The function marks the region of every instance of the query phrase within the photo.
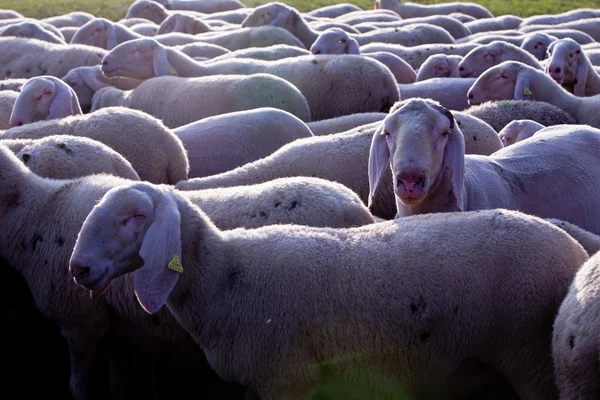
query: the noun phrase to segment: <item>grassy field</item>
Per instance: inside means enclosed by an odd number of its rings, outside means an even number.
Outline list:
[[[0,0],[0,9],[13,9],[28,17],[41,18],[58,15],[77,10],[89,12],[96,16],[117,20],[122,18],[133,0]],[[589,7],[600,8],[600,0],[481,0],[477,2],[488,8],[494,15],[513,14],[524,17],[539,14],[557,13],[577,8]],[[295,7],[302,11],[308,11],[323,6],[343,2],[350,2],[359,6],[364,9],[372,9],[375,0],[282,0],[287,4]],[[269,0],[242,0],[243,3],[250,7],[266,3]],[[416,2],[430,4],[444,2],[439,0],[421,0]]]

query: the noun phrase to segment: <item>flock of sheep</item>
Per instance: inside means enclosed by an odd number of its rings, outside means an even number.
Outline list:
[[[122,20],[114,21],[79,12],[38,20],[0,9],[0,268],[15,270],[25,280],[38,311],[59,330],[69,350],[71,398],[160,398],[161,375],[152,369],[157,360],[182,355],[195,361],[171,366],[192,371],[190,386],[199,397],[273,400],[328,399],[464,399],[579,400],[600,398],[600,248],[600,210],[595,199],[600,190],[600,79],[600,9],[577,9],[561,14],[529,17],[495,16],[477,3],[420,4],[378,0],[371,11],[345,2],[304,13],[277,1],[250,9],[237,0],[135,0]],[[206,377],[224,385],[211,395],[200,382]]]

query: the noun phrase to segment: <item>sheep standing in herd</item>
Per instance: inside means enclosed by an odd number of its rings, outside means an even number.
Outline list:
[[[255,400],[480,399],[581,400],[600,396],[596,300],[600,218],[595,200],[600,192],[600,78],[600,9],[582,8],[555,14],[530,16],[495,13],[474,2],[446,2],[427,5],[399,0],[373,0],[370,8],[344,2],[310,10],[298,4],[264,0],[251,6],[240,0],[131,0],[116,18],[76,10],[42,19],[11,10],[0,11],[0,270],[5,287],[0,316],[13,338],[3,355],[10,369],[0,369],[11,398],[69,397],[159,400],[189,396],[190,391],[205,399]],[[32,361],[22,373],[20,360]],[[55,351],[45,364],[43,352]],[[47,329],[35,326],[36,315]]]

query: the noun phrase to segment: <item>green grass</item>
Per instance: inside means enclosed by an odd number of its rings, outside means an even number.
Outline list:
[[[66,13],[72,11],[84,11],[89,12],[96,16],[117,20],[123,18],[127,9],[134,0],[0,0],[0,9],[13,9],[31,18],[43,18]],[[600,8],[600,0],[479,0],[478,3],[486,7],[495,15],[512,14],[524,17],[539,14],[558,13],[577,8],[589,7]],[[343,2],[349,2],[355,4],[364,9],[373,9],[374,0],[282,0],[287,4],[295,7],[302,11],[308,11],[323,6]],[[247,6],[252,7],[269,2],[266,0],[242,0]],[[440,0],[420,0],[419,3],[433,4],[444,2]]]

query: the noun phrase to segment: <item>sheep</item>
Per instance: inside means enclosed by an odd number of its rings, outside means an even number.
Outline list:
[[[9,123],[9,127],[19,126],[30,123],[43,120],[59,119],[74,115],[81,115],[82,113],[75,91],[64,82],[58,78],[51,76],[39,76],[28,80],[23,86],[21,91],[13,107]]]
[[[355,34],[360,34],[360,32],[352,26],[347,24],[335,22],[327,21],[319,21],[313,22],[308,23],[308,26],[315,31],[322,32],[328,29],[333,28],[337,28],[342,30],[348,33]]]
[[[461,13],[455,12],[456,13],[451,13],[447,15],[458,20],[464,24],[470,22],[477,20],[477,19],[472,16]]]
[[[299,12],[294,8],[279,2],[272,2],[255,8],[253,12],[242,23],[242,27],[275,26],[285,28],[302,41],[306,48],[310,48],[318,37],[320,33],[310,28]],[[456,42],[448,32],[441,28],[428,24],[419,24],[419,23],[401,28],[393,28],[383,29],[354,36],[360,45],[372,42],[385,42],[413,46],[428,43],[452,43]]]
[[[83,25],[95,17],[89,13],[78,11],[68,13],[68,14],[45,18],[40,21],[50,24],[57,28],[72,27],[79,27]]]
[[[547,47],[554,41],[559,39],[555,36],[553,36],[545,33],[536,32],[528,34],[524,37],[520,46],[521,48],[530,53],[540,61],[546,59],[547,55]]]
[[[592,67],[592,65],[586,53],[578,43],[571,39],[560,39],[550,44],[548,48],[549,59],[546,65],[545,72],[560,85],[568,91],[577,96],[592,96],[600,94],[600,76]]]
[[[0,80],[0,91],[11,90],[11,91],[20,92],[22,87],[27,81],[29,79],[21,78],[15,79],[17,78],[13,79],[10,79]]]
[[[131,4],[126,13],[125,19],[143,18],[152,22],[160,25],[164,19],[166,19],[169,13],[164,6],[159,3],[149,0],[136,0]]]
[[[13,10],[9,10],[3,9],[1,10],[0,11],[0,20],[5,19],[10,19],[25,18],[23,15]]]
[[[380,122],[376,122],[359,126],[351,130],[340,133],[301,139],[285,145],[269,156],[221,174],[178,182],[176,188],[182,190],[202,190],[212,188],[255,184],[279,178],[293,176],[313,176],[341,183],[356,192],[364,203],[367,204],[369,191],[367,170],[369,149],[372,137]],[[503,147],[495,131],[485,127],[484,123],[461,112],[456,112],[456,121],[465,130],[466,154],[489,154]],[[391,174],[388,168],[383,175],[380,189],[381,193],[376,199],[372,211],[373,215],[386,219],[392,219],[396,213]]]
[[[193,11],[208,14],[225,11],[241,9],[246,7],[244,4],[237,0],[204,0],[200,1],[194,0],[152,0],[161,4],[168,10],[178,10]]]
[[[433,78],[411,84],[402,84],[398,85],[402,99],[415,98],[426,98],[438,101],[445,107],[459,111],[469,108],[469,104],[467,94],[474,82],[476,78],[449,78]]]
[[[354,11],[363,11],[360,7],[350,3],[338,3],[340,4],[335,4],[318,8],[308,12],[307,14],[310,16],[320,18],[335,18]]]
[[[421,66],[418,71],[416,81],[424,81],[432,78],[453,77],[460,77],[458,67],[463,58],[462,56],[458,55],[437,54],[429,57],[427,59]]]
[[[559,28],[544,28],[527,33],[527,34],[540,33],[544,33],[548,35],[553,36],[559,39],[566,38],[570,38],[581,44],[592,44],[596,43],[594,39],[588,34],[584,32],[575,29]]]
[[[43,26],[38,23],[28,22],[24,22],[16,24],[8,25],[0,29],[0,36],[5,37],[31,38],[53,43],[62,44],[66,44],[62,37],[59,37],[50,31],[46,30]]]
[[[159,25],[149,22],[150,23],[138,24],[132,27],[131,28],[132,31],[143,36],[148,36],[152,37],[157,35],[159,27]]]
[[[470,31],[473,34],[485,32],[489,32],[498,31],[509,29],[517,29],[523,20],[522,18],[517,16],[508,14],[492,18],[478,19],[472,22],[467,22],[465,25]]]
[[[517,120],[530,119],[547,127],[549,126],[567,124],[575,124],[578,122],[566,112],[554,105],[542,101],[520,100],[502,100],[486,102],[469,108],[464,112],[478,118],[486,122],[498,133],[513,120]]]
[[[543,71],[543,68],[538,60],[530,53],[512,44],[500,41],[494,41],[488,44],[480,46],[470,51],[463,59],[460,63],[458,68],[460,77],[478,77],[486,70],[505,61],[510,60],[519,61]]]
[[[61,77],[74,67],[95,65],[100,64],[107,51],[93,47],[81,45],[64,45],[48,43],[34,39],[14,38],[0,38],[0,79],[13,78],[29,78],[41,75],[49,75],[57,77]]]
[[[229,50],[221,46],[216,45],[208,43],[195,42],[183,45],[177,46],[172,46],[173,48],[182,52],[190,57],[205,57],[211,59],[231,53]],[[294,46],[288,46],[290,47],[294,47],[300,50],[302,50]]]
[[[300,48],[296,46],[282,45],[275,45],[261,48],[250,48],[242,49],[231,52],[212,58],[210,61],[215,62],[231,58],[248,58],[269,61],[273,61],[285,58],[307,55],[311,55],[311,52],[305,49]]]
[[[537,132],[546,127],[532,120],[514,120],[506,125],[498,134],[504,146],[505,147],[533,136]]]
[[[474,3],[468,3],[449,2],[440,4],[426,5],[414,3],[402,3],[401,0],[376,0],[375,9],[386,9],[393,10],[404,19],[423,17],[440,14],[444,15],[457,12],[475,17],[478,19],[491,18],[494,16],[484,7]]]
[[[295,46],[300,48],[304,48],[303,43],[288,31],[282,28],[270,26],[265,26],[254,28],[242,28],[231,31],[212,33],[208,36],[204,35],[196,35],[196,39],[205,43],[209,43],[223,47],[231,51],[254,47],[265,47],[280,44]]]
[[[411,47],[382,43],[372,43],[360,47],[362,53],[383,52],[389,52],[398,56],[411,65],[414,69],[418,69],[429,56],[441,53],[449,55],[459,55],[464,56],[473,49],[480,45],[472,43],[456,44],[443,44],[423,45]]]
[[[600,22],[600,17],[596,18],[582,19],[566,22],[554,25],[528,25],[520,28],[520,31],[527,33],[541,30],[556,29],[571,29],[581,31],[587,34],[596,41],[600,41],[600,29],[597,27]]]
[[[219,12],[215,13],[207,14],[201,17],[204,21],[205,20],[210,23],[217,22],[222,22],[237,25],[241,24],[244,19],[253,11],[253,8],[241,8],[241,9]]]
[[[173,133],[180,138],[187,152],[190,166],[189,178],[209,176],[227,171],[269,155],[285,144],[300,138],[313,136],[312,132],[304,122],[287,112],[274,108],[264,107],[251,110],[227,113],[203,119],[174,129]]]
[[[370,22],[377,23],[399,21],[402,19],[394,12],[390,10],[375,10],[363,10],[352,12],[336,18],[333,20],[337,21],[352,25],[357,25]],[[306,15],[302,16],[306,19]]]
[[[600,233],[600,213],[595,212],[595,199],[590,195],[600,183],[600,173],[588,166],[597,164],[600,153],[600,130],[588,127],[568,126],[547,133],[539,132],[529,139],[499,150],[487,157],[465,155],[463,134],[455,123],[452,113],[431,100],[415,99],[396,105],[382,123],[373,137],[369,158],[370,206],[376,195],[379,179],[391,163],[397,208],[397,218],[426,213],[465,211],[501,208],[516,210],[545,218],[557,218],[574,224],[595,234]]]
[[[143,81],[134,79],[119,77],[108,78],[102,74],[101,65],[91,66],[78,67],[71,70],[61,79],[74,91],[79,101],[81,109],[85,112],[89,112],[91,108],[93,95],[99,90],[108,86],[113,86],[119,89],[126,90],[130,90],[136,88]]]
[[[69,43],[74,35],[79,29],[79,27],[66,27],[62,28],[59,28],[59,30],[62,35],[63,36],[66,43]]]
[[[596,18],[600,17],[600,10],[588,8],[579,8],[558,14],[546,15],[537,15],[526,18],[521,22],[520,27],[524,27],[530,25],[537,25],[542,24],[555,25],[567,22],[590,18]]]
[[[402,20],[398,20],[394,22],[386,22],[370,23],[379,28],[391,28],[402,27],[417,23],[424,23],[438,26],[444,29],[455,39],[463,38],[468,36],[472,33],[466,26],[459,21],[448,16],[439,15],[424,17]],[[358,27],[363,24],[359,24]]]
[[[299,89],[306,99],[310,108],[310,119],[316,120],[360,112],[377,111],[386,111],[399,97],[398,89],[394,78],[389,69],[377,61],[354,55],[334,56],[328,55],[295,57],[272,61],[229,59],[208,64],[201,64],[173,49],[161,45],[150,37],[121,44],[104,57],[102,64],[103,73],[107,76],[124,76],[141,79],[170,74],[184,77],[232,74],[249,74],[268,73],[284,79]],[[296,112],[289,111],[304,121],[308,120]],[[344,101],[339,101],[339,93],[343,93]]]
[[[69,179],[101,173],[105,173],[133,180],[140,180],[139,176],[128,161],[120,154],[102,143],[88,138],[65,135],[54,135],[39,139],[28,139],[0,140],[0,144],[12,150],[21,161],[35,174],[42,177],[56,179]]]
[[[136,306],[133,296],[124,297],[110,289],[97,301],[93,301],[67,278],[66,266],[79,230],[87,214],[108,189],[129,182],[124,179],[104,174],[69,180],[52,180],[35,176],[12,152],[0,145],[0,212],[7,229],[0,244],[0,252],[16,270],[22,273],[41,312],[60,328],[71,350],[71,387],[74,398],[89,398],[91,389],[87,386],[95,359],[97,342],[111,332],[122,335],[124,331],[114,332],[116,318],[126,322],[138,345],[145,340],[150,340],[147,351],[158,351],[160,346],[172,355],[176,352],[198,353],[200,363],[207,363],[189,335],[166,309],[158,315],[160,323]],[[348,227],[371,223],[373,219],[356,195],[341,185],[313,178],[297,178],[223,191],[221,196],[211,190],[204,196],[199,192],[181,193],[203,207],[217,225],[224,230],[246,225],[255,226],[271,223],[303,223],[321,226]]]
[[[351,229],[314,228],[301,226],[272,226],[249,230],[220,231],[202,210],[172,188],[131,183],[108,191],[83,223],[68,266],[75,283],[91,290],[103,290],[115,278],[133,271],[133,289],[141,306],[148,314],[156,314],[165,304],[203,349],[211,366],[219,375],[246,386],[251,394],[265,400],[311,398],[319,388],[319,381],[333,372],[341,383],[367,390],[370,396],[437,398],[452,390],[452,375],[460,373],[465,363],[481,359],[507,377],[520,397],[551,398],[555,396],[550,350],[552,321],[578,267],[589,258],[581,246],[561,229],[538,218],[500,209],[462,215],[448,214],[379,223]],[[423,247],[451,249],[451,268],[434,252],[420,251]],[[522,296],[532,284],[535,289],[526,306],[512,300]],[[428,323],[415,328],[415,314],[426,313]],[[426,295],[410,278],[429,283]],[[509,290],[499,296],[508,300],[498,307],[498,286]],[[552,276],[540,285],[539,269]],[[448,248],[450,237],[461,238]],[[496,283],[498,275],[511,281]],[[118,225],[125,217],[128,229]],[[252,300],[258,295],[261,300],[259,306]],[[498,335],[509,325],[511,332]],[[218,340],[226,331],[227,341]],[[464,291],[465,284],[475,290]],[[456,266],[462,269],[456,278]],[[163,267],[171,261],[171,269]]]
[[[126,26],[130,28],[141,24],[152,23],[158,26],[161,24],[156,24],[148,19],[135,17],[136,18],[124,18],[116,22],[119,24]]]
[[[596,128],[600,128],[600,115],[596,112],[600,104],[600,96],[586,97],[578,97],[569,93],[543,72],[522,63],[514,61],[506,61],[488,70],[478,78],[469,91],[468,96],[470,105],[476,105],[485,101],[510,99],[525,100],[535,100],[550,103],[562,109],[572,116],[580,124],[586,124]]]
[[[20,93],[10,90],[0,90],[0,130],[8,129],[9,127],[10,117],[12,113],[13,107]]]
[[[162,34],[174,32],[180,32],[194,35],[211,31],[211,27],[201,19],[190,15],[179,13],[173,13],[162,22],[158,31],[158,34]]]
[[[185,78],[165,76],[150,79],[143,82],[133,90],[125,91],[111,87],[102,88],[93,95],[91,113],[106,107],[121,106],[140,110],[162,120],[165,125],[170,128],[179,127],[204,118],[230,112],[248,110],[263,107],[273,107],[289,112],[303,121],[311,120],[310,108],[306,99],[296,87],[287,81],[270,74],[255,74],[253,75],[221,75],[196,78]]]
[[[501,41],[512,44],[518,46],[522,44],[523,39],[525,35],[515,36],[498,35],[492,34],[486,35],[478,35],[477,37],[461,43],[465,43],[488,44],[494,41]]]
[[[371,112],[367,113],[359,113],[328,119],[317,121],[308,122],[307,125],[313,134],[321,136],[348,131],[362,125],[365,125],[382,120],[388,114],[379,112]]]
[[[355,38],[351,37],[345,32],[336,28],[332,28],[321,33],[310,49],[312,54],[361,54],[359,45]],[[410,65],[399,57],[391,53],[380,52],[362,54],[366,57],[372,58],[387,66],[395,77],[396,82],[406,84],[416,82],[416,73]]]
[[[156,183],[168,183],[173,184],[182,180],[187,179],[189,167],[185,150],[180,139],[165,127],[161,121],[139,111],[118,107],[113,107],[85,115],[73,116],[59,120],[41,121],[13,128],[0,132],[0,139],[38,139],[53,135],[69,135],[89,138],[103,143],[119,153],[129,161],[141,179]]]
[[[579,243],[580,243],[590,257],[592,256],[600,250],[600,236],[596,235],[568,222],[553,218],[543,218],[547,221],[553,224],[562,229],[566,232],[572,237]]]

